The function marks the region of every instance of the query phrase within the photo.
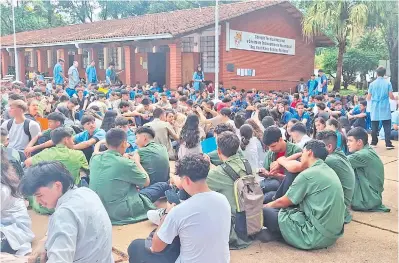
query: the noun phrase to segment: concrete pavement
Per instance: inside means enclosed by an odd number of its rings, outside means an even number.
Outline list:
[[[383,203],[392,210],[390,213],[367,213],[353,212],[353,222],[345,226],[345,232],[343,237],[333,246],[328,248],[315,251],[302,251],[291,247],[285,244],[277,242],[264,243],[256,242],[246,249],[237,251],[231,251],[231,262],[235,263],[239,263],[243,262],[248,263],[271,262],[278,263],[297,262],[322,263],[337,262],[341,263],[352,262],[372,262],[391,263],[398,262],[398,144],[395,142],[396,149],[388,151],[383,147],[384,143],[380,142],[376,150],[380,156],[384,164],[385,172],[385,190],[383,194]],[[138,238],[146,238],[151,231],[156,227],[149,222],[145,221],[136,224],[123,226],[113,226],[113,245],[116,262],[127,262],[127,249],[131,241]],[[48,218],[45,216],[41,216],[29,211],[33,221],[33,230],[37,236],[32,246],[37,245],[37,240],[41,239],[44,235],[46,231]]]

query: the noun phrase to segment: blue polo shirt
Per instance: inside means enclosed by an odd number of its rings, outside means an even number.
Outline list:
[[[92,138],[95,138],[97,142],[101,140],[105,139],[106,132],[102,129],[96,129],[93,134],[94,135],[90,136],[89,132],[86,130],[74,136],[74,141],[76,144],[87,141]],[[94,147],[94,145],[91,146]]]
[[[321,77],[321,81],[320,79],[322,87],[322,92],[323,94],[327,93],[328,89],[327,82],[328,84],[327,78],[325,74],[324,73]],[[323,86],[323,82],[326,81],[326,82]]]
[[[371,96],[371,107],[370,111],[371,117],[371,121],[390,120],[391,118],[390,104],[389,97],[389,93],[392,92],[392,84],[386,80],[382,77],[379,77],[371,83],[368,92]]]
[[[304,111],[302,115],[303,116],[298,116],[300,115],[296,112],[293,116],[293,118],[294,118],[302,122],[302,120],[307,119],[306,125],[306,129],[309,130],[310,128],[311,123],[310,118],[310,116],[308,112]]]
[[[293,118],[293,114],[291,112],[287,111],[285,112],[284,113],[281,118],[281,123],[285,125],[286,124]]]
[[[61,64],[57,63],[54,67],[53,71],[53,75],[54,81],[56,85],[63,85],[64,83],[64,78],[59,74],[63,72],[63,70]]]
[[[128,142],[130,146],[126,149],[126,153],[130,153],[136,151],[138,148],[135,142],[136,141],[136,137],[134,132],[129,129],[127,132],[127,142]]]
[[[106,71],[106,77],[110,78],[109,79],[109,81],[107,78],[106,83],[108,84],[115,83],[116,78],[116,74],[114,70],[109,68]]]
[[[88,77],[87,81],[90,83],[97,83],[97,77],[96,68],[93,66],[88,66],[86,69],[87,79]]]

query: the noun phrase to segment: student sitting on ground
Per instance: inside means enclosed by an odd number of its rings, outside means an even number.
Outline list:
[[[44,149],[47,148],[54,146],[52,142],[50,134],[52,130],[53,130],[64,125],[65,116],[62,113],[58,112],[53,112],[48,115],[47,120],[48,118],[48,126],[49,128],[33,138],[32,139],[27,146],[24,152],[27,157],[31,157],[30,156],[38,153]]]
[[[264,225],[267,229],[270,241],[278,239],[282,237],[287,243],[295,247],[308,250],[313,249],[324,248],[333,245],[339,237],[343,235],[344,215],[345,208],[343,191],[341,184],[337,176],[333,170],[325,164],[323,160],[327,157],[328,153],[323,142],[315,140],[311,140],[305,146],[301,158],[301,162],[305,170],[298,175],[295,179],[285,195],[280,198],[265,205],[263,210],[264,218]]]
[[[305,133],[307,132],[306,127],[302,122],[298,122],[293,125],[290,130],[292,139],[295,144],[302,149],[307,142],[311,140],[311,138]]]
[[[167,122],[166,121],[166,115],[164,110],[160,108],[156,108],[153,113],[154,119],[154,120],[144,125],[145,127],[149,127],[153,129],[155,133],[154,142],[165,146],[168,152],[169,158],[171,160],[175,160],[176,156],[175,152],[171,143],[171,139],[173,139],[177,141],[179,140],[179,136],[175,133],[174,128]]]
[[[266,129],[264,133],[263,142],[269,149],[266,153],[266,157],[264,163],[264,167],[259,169],[258,175],[265,178],[259,182],[265,194],[264,204],[272,201],[273,197],[278,189],[281,183],[285,176],[285,172],[283,167],[278,164],[277,159],[284,156],[288,157],[296,153],[301,152],[301,148],[300,148],[294,144],[287,142],[282,139],[282,135],[280,129],[274,126],[271,126]]]
[[[136,138],[135,134],[129,127],[129,122],[127,118],[122,116],[120,116],[115,119],[115,127],[120,128],[125,131],[127,135],[127,139],[128,147],[126,150],[126,153],[130,153],[136,151],[138,148],[136,144]]]
[[[29,167],[43,161],[58,161],[62,163],[70,173],[73,176],[75,185],[79,185],[80,181],[81,181],[80,172],[81,169],[87,170],[89,168],[88,163],[83,152],[78,150],[74,150],[73,133],[72,128],[66,127],[59,127],[51,131],[51,140],[55,147],[45,149],[39,153],[32,157],[28,158],[25,162],[25,166]]]
[[[1,252],[23,256],[31,252],[31,242],[33,241],[34,235],[31,229],[32,221],[28,214],[23,198],[18,193],[18,186],[19,180],[12,166],[8,161],[7,154],[2,147],[1,152],[1,232]]]
[[[151,185],[160,182],[165,182],[169,180],[169,174],[170,170],[168,153],[165,146],[158,144],[154,142],[155,133],[154,130],[149,127],[141,127],[136,130],[136,144],[138,147],[138,153],[140,157],[140,162],[149,176]]]
[[[99,197],[93,191],[86,187],[76,188],[74,185],[74,179],[61,163],[56,161],[42,162],[29,168],[22,179],[19,187],[22,193],[26,196],[34,196],[39,204],[49,209],[55,209],[54,213],[49,220],[47,235],[39,244],[37,252],[30,255],[30,262],[36,262],[39,257],[44,259],[45,262],[94,262],[113,263],[114,261],[112,254],[112,226],[107,213]]]
[[[152,242],[148,245],[146,240],[140,239],[134,240],[130,245],[128,249],[129,259],[130,263],[152,262],[163,263],[186,262],[212,262],[225,263],[230,262],[229,246],[228,246],[231,221],[231,209],[228,201],[224,195],[211,191],[207,184],[206,177],[207,179],[210,163],[201,155],[188,155],[181,160],[177,161],[176,172],[180,179],[182,187],[191,197],[177,206],[167,203],[168,208],[152,238]]]
[[[77,150],[81,150],[83,151],[85,155],[87,160],[89,161],[93,152],[94,148],[94,145],[99,141],[104,139],[105,137],[105,131],[101,129],[97,129],[96,126],[95,119],[93,116],[89,115],[84,115],[81,120],[82,125],[85,130],[82,132],[74,136],[74,143],[75,141],[74,149]]]
[[[367,101],[365,100],[361,101],[360,100],[360,104],[356,106],[355,107],[355,108],[348,112],[347,116],[349,120],[352,127],[359,127],[366,128],[366,121],[367,113],[366,115]]]
[[[337,146],[338,142],[337,134],[333,131],[329,131],[325,130],[327,131],[322,131],[317,134],[316,138],[324,142],[327,150],[329,154],[325,160],[326,164],[335,171],[339,178],[343,189],[345,206],[346,206],[345,213],[345,223],[349,223],[352,219],[352,217],[349,210],[351,205],[354,190],[355,186],[355,175],[352,167],[348,159],[342,150]]]
[[[164,190],[160,192],[161,196],[156,196],[146,195],[145,192],[153,193],[150,188],[142,189],[139,194],[138,187],[142,188],[150,185],[150,178],[140,163],[140,157],[137,153],[126,158],[123,155],[128,147],[126,131],[118,128],[113,128],[107,132],[105,141],[101,141],[101,143],[106,143],[108,150],[99,154],[97,145],[93,156],[90,163],[91,178],[90,179],[90,188],[98,194],[106,209],[113,225],[121,225],[139,222],[147,219],[147,211],[155,208],[152,203],[159,199],[168,188],[167,183]]]
[[[242,157],[237,154],[240,146],[240,141],[236,134],[230,131],[226,131],[217,136],[217,143],[218,147],[217,152],[219,157],[222,162],[228,164],[240,177],[246,175],[247,175],[244,163]],[[237,207],[234,194],[234,182],[221,165],[220,165],[210,170],[207,179],[207,183],[210,189],[226,196],[230,204],[233,221],[236,216]],[[239,237],[235,230],[233,224],[230,233],[230,238],[229,245],[231,249],[240,249],[248,247],[251,243],[250,239],[245,240]]]
[[[384,167],[381,160],[377,154],[368,143],[368,135],[366,130],[360,127],[356,127],[349,131],[347,135],[348,137],[348,149],[351,154],[347,156],[354,170],[356,179],[355,187],[352,202],[352,209],[356,211],[379,211],[388,212],[391,210],[382,204],[382,193],[384,189]]]

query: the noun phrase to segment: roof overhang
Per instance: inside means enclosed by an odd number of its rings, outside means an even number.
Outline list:
[[[136,41],[144,40],[163,39],[169,39],[173,38],[173,34],[166,34],[144,35],[139,36],[127,37],[121,37],[103,38],[83,40],[77,40],[64,42],[46,43],[20,45],[16,45],[16,48],[24,48],[47,47],[57,46],[74,45],[84,44],[103,43],[113,42]],[[14,45],[10,46],[0,46],[0,48],[14,48]]]

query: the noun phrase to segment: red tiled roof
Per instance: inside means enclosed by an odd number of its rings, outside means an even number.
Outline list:
[[[153,35],[167,34],[170,38],[183,34],[214,24],[214,7],[206,7],[200,9],[198,8],[151,14],[140,16],[131,17],[123,19],[99,21],[91,23],[78,24],[61,27],[16,33],[17,43],[18,46],[36,45],[50,45],[58,43],[67,43],[82,42],[92,40],[99,40],[119,38],[147,36],[150,40]],[[250,1],[219,5],[219,20],[224,21],[267,7],[283,3],[285,7],[292,5],[286,1],[269,1]],[[8,35],[0,38],[1,46],[13,46],[13,35]]]

